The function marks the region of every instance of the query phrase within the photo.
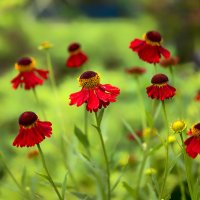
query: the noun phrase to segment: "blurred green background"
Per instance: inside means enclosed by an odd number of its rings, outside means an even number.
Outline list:
[[[174,1],[166,0],[157,0],[149,1],[145,0],[125,1],[120,0],[98,1],[89,0],[85,1],[75,0],[0,0],[0,58],[1,64],[0,77],[0,98],[1,102],[0,111],[0,151],[11,170],[19,181],[24,171],[26,171],[25,186],[30,193],[33,199],[56,199],[50,186],[35,173],[43,171],[39,158],[28,159],[27,154],[32,148],[14,148],[12,143],[18,131],[18,116],[25,111],[33,111],[41,117],[41,112],[34,98],[32,91],[25,91],[21,88],[13,90],[10,81],[18,73],[14,68],[14,64],[20,57],[29,56],[36,58],[38,68],[47,69],[45,53],[38,50],[39,44],[44,41],[49,41],[54,45],[50,52],[58,90],[59,100],[55,99],[48,80],[44,85],[37,88],[38,95],[48,120],[53,123],[53,134],[51,139],[46,139],[42,144],[52,175],[57,182],[62,182],[67,171],[65,167],[66,163],[71,170],[77,183],[77,188],[74,188],[74,183],[68,171],[68,200],[81,199],[74,196],[71,192],[76,191],[87,194],[91,197],[100,192],[95,185],[103,185],[103,180],[97,181],[92,175],[90,166],[82,155],[84,150],[74,135],[74,124],[83,129],[84,107],[69,106],[69,95],[81,89],[76,80],[84,70],[92,70],[100,73],[102,83],[109,83],[120,88],[121,92],[117,102],[110,105],[106,110],[103,122],[103,133],[109,155],[112,161],[112,182],[114,183],[123,171],[123,166],[131,155],[134,159],[132,164],[129,163],[128,168],[123,174],[122,180],[134,187],[134,177],[136,176],[138,164],[141,159],[140,150],[135,142],[127,140],[128,130],[124,127],[123,120],[129,122],[134,130],[142,130],[140,103],[134,78],[125,73],[125,69],[132,66],[139,66],[147,68],[147,72],[140,80],[143,98],[145,99],[145,106],[147,113],[152,111],[152,100],[147,98],[145,88],[150,84],[150,80],[154,72],[152,66],[140,60],[128,47],[130,42],[135,38],[141,38],[143,34],[150,30],[157,30],[163,35],[163,45],[170,50],[172,54],[180,57],[180,63],[175,69],[175,85],[177,89],[176,99],[167,101],[167,110],[170,122],[182,118],[186,120],[189,126],[195,122],[199,122],[200,106],[194,99],[196,92],[200,87],[200,76],[199,72],[200,60],[200,2],[195,0],[178,0]],[[66,69],[65,62],[68,56],[67,47],[72,42],[79,42],[84,50],[90,59],[82,69]],[[4,200],[11,199],[22,199],[15,185],[1,166],[0,177],[0,199]],[[89,137],[94,165],[104,167],[102,154],[96,130],[91,126],[89,130]],[[157,163],[164,160],[163,154],[164,149],[162,150],[149,160],[147,166],[157,168],[159,177],[164,168]],[[120,200],[126,200],[131,199],[121,182],[115,190],[113,199]],[[177,183],[177,173],[170,173],[168,189],[172,192]],[[161,111],[155,125],[159,133],[164,132]],[[65,149],[64,159],[60,147],[60,137],[64,137]],[[170,75],[168,70],[159,67],[157,71]],[[94,123],[94,114],[89,114],[90,125]],[[151,181],[146,177],[143,181],[143,186]],[[156,144],[157,140],[154,138],[151,145]],[[195,165],[199,166],[199,157]],[[61,128],[63,121],[65,129]]]

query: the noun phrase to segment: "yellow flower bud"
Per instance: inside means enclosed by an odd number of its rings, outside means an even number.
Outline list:
[[[145,170],[145,174],[148,175],[153,175],[157,174],[157,170],[154,168],[148,168]]]
[[[177,133],[177,132],[181,132],[186,129],[186,123],[182,120],[178,120],[174,122],[173,122],[171,126],[172,130]]]
[[[39,50],[48,49],[52,48],[54,46],[52,44],[47,41],[45,41],[41,43],[38,48]]]

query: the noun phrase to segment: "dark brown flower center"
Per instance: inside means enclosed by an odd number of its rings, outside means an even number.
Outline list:
[[[23,113],[22,113],[19,118],[19,125],[25,126],[26,127],[30,126],[34,124],[38,118],[38,117],[34,112],[28,111]]]
[[[79,49],[80,48],[80,44],[76,43],[73,43],[69,45],[68,50],[69,52],[73,52]]]
[[[80,79],[89,79],[96,76],[98,74],[96,72],[92,71],[87,71],[83,73],[80,77]]]
[[[194,125],[194,128],[200,130],[200,123],[198,123]]]
[[[157,74],[153,76],[151,80],[151,83],[154,84],[162,84],[168,82],[168,77],[166,75],[162,74]]]
[[[160,42],[162,38],[159,32],[154,31],[150,31],[146,33],[146,35],[147,39],[153,42],[158,42],[159,43]]]
[[[32,62],[31,58],[27,57],[22,57],[24,58],[19,59],[17,63],[19,64],[17,65],[21,65],[26,66],[31,64]]]

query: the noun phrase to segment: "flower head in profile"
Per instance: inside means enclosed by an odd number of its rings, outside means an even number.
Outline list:
[[[83,65],[88,59],[87,55],[81,50],[81,45],[78,43],[74,43],[70,44],[68,48],[69,56],[66,61],[66,66],[70,68],[77,68]]]
[[[189,138],[185,140],[184,144],[186,145],[186,151],[189,156],[193,158],[196,158],[197,155],[200,154],[200,123],[196,123],[198,124],[193,125],[191,129],[189,130],[188,135],[190,136]]]
[[[149,97],[153,99],[157,99],[162,101],[166,99],[172,98],[175,95],[176,89],[168,84],[168,77],[166,75],[162,74],[157,74],[153,76],[151,80],[152,85],[146,88],[146,93],[147,91],[148,97]]]
[[[153,31],[148,31],[144,36],[144,40],[138,39],[134,39],[130,44],[129,48],[131,48],[134,52],[138,53],[138,56],[144,61],[149,63],[153,63],[155,64],[160,62],[160,59],[162,55],[166,59],[170,57],[170,52],[166,49],[161,46],[162,37],[159,32]]]
[[[49,78],[47,76],[49,72],[46,70],[39,69],[35,68],[36,63],[34,59],[32,58],[26,57],[22,57],[24,58],[19,59],[15,65],[16,70],[20,71],[19,72],[19,74],[13,79],[11,81],[13,88],[17,90],[18,86],[24,87],[25,90],[28,90],[34,88],[38,85],[42,85],[44,81],[44,79],[45,79]]]
[[[22,113],[19,118],[19,130],[18,134],[14,140],[13,145],[13,146],[20,147],[31,147],[42,142],[45,138],[46,137],[50,137],[52,133],[52,126],[51,122],[45,121],[44,122],[39,120],[37,115],[33,112],[29,111]]]
[[[164,68],[167,68],[172,66],[176,66],[177,65],[179,61],[179,57],[175,56],[174,57],[172,56],[166,59],[164,59],[160,61],[160,65]]]
[[[70,98],[70,105],[75,105],[80,106],[84,103],[86,103],[87,104],[86,109],[91,112],[93,111],[96,112],[103,107],[106,108],[111,102],[115,102],[116,98],[119,94],[120,93],[120,89],[109,84],[101,84],[100,82],[100,78],[99,74],[93,71],[87,71],[83,73],[82,73],[78,80],[80,85],[83,88],[78,92],[72,93],[69,98]]]
[[[53,47],[53,46],[54,45],[47,41],[45,41],[41,43],[38,47],[39,50],[45,50],[49,49]]]
[[[138,66],[134,67],[133,67],[125,70],[125,72],[131,75],[138,76],[140,76],[144,74],[145,72],[146,74],[146,69],[141,67],[136,67]]]
[[[195,101],[199,102],[200,100],[200,90],[198,90],[194,98],[195,100]]]

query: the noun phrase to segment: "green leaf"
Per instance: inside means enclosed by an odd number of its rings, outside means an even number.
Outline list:
[[[49,177],[46,175],[39,173],[35,173],[46,180],[50,181],[49,180]]]
[[[26,172],[26,168],[24,166],[23,171],[21,177],[21,185],[24,186],[25,186],[26,177],[27,173]]]
[[[124,182],[123,183],[123,187],[125,187],[125,188],[129,194],[130,194],[133,199],[135,198],[135,191],[131,186],[130,187],[128,183]]]
[[[88,148],[89,144],[88,140],[86,136],[79,128],[75,126],[74,131],[75,134],[77,138],[85,148]]]
[[[67,179],[68,171],[65,175],[62,185],[62,189],[61,194],[62,194],[62,198],[65,199],[65,195],[67,187]]]
[[[149,127],[154,127],[154,121],[153,117],[151,113],[146,111],[146,117],[147,123]]]
[[[142,142],[140,138],[138,136],[134,131],[129,123],[128,123],[124,120],[123,119],[123,123],[127,129],[127,130],[131,132],[131,135],[132,133],[136,141],[143,151],[143,147]]]
[[[78,192],[71,192],[73,195],[79,198],[79,200],[93,200],[95,199],[91,198],[86,194]]]
[[[103,116],[104,112],[104,109],[102,108],[99,113],[97,117],[97,122],[99,125],[100,126]]]

